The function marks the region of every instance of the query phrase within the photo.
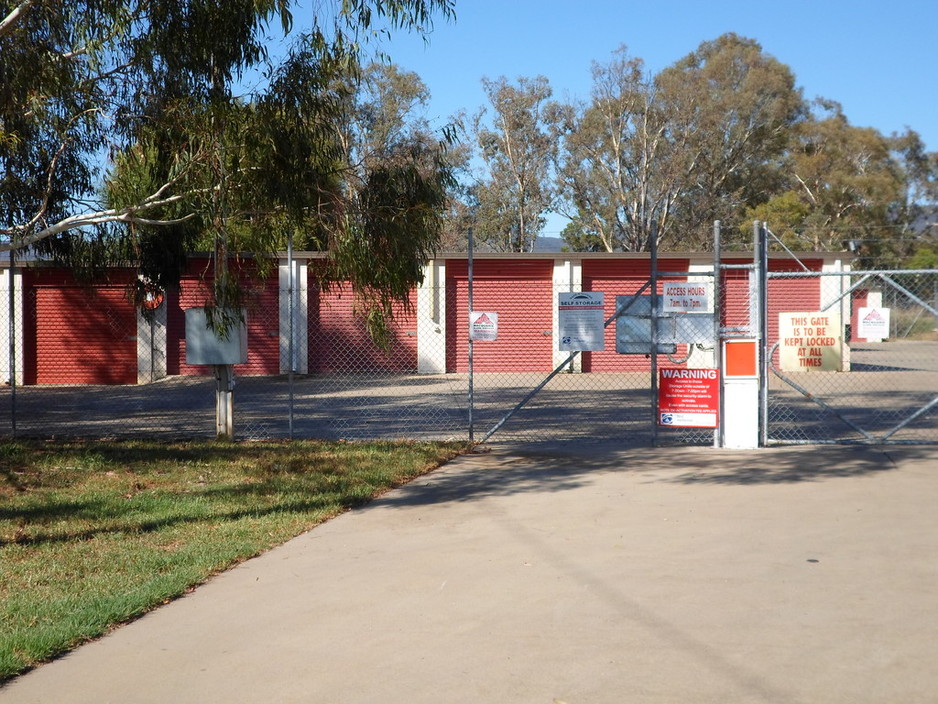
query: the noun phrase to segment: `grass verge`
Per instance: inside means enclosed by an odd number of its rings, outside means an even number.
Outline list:
[[[435,468],[461,451],[456,444],[387,442],[360,444],[333,442],[251,443],[60,442],[0,441],[0,683],[28,669],[186,592],[212,575],[283,542],[344,511]]]

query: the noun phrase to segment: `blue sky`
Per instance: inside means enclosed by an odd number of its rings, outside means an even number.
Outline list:
[[[791,67],[806,98],[821,96],[840,102],[852,125],[875,127],[886,135],[911,127],[921,135],[929,150],[938,151],[938,0],[812,0],[695,2],[676,0],[662,2],[625,0],[456,0],[456,22],[437,22],[427,46],[417,37],[398,34],[384,47],[394,63],[417,73],[431,90],[432,102],[428,117],[442,123],[460,108],[472,114],[486,103],[479,79],[543,75],[549,79],[557,99],[587,98],[590,90],[590,68],[592,61],[607,62],[615,49],[624,43],[632,56],[643,58],[649,71],[656,72],[685,56],[703,42],[730,31],[758,41],[766,52]]]

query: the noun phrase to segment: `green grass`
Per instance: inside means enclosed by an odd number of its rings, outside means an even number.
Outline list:
[[[0,441],[0,682],[181,595],[214,574],[285,541],[342,512],[439,466],[460,452],[458,445],[425,443],[268,443],[42,442]]]

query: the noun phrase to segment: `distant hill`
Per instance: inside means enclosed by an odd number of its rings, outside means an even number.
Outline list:
[[[561,252],[565,243],[563,239],[559,237],[538,237],[535,241],[534,252]]]

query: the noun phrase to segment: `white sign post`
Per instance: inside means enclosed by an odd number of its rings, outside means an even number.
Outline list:
[[[578,292],[574,293],[558,293],[559,351],[600,351],[605,349],[604,326],[604,292]]]

